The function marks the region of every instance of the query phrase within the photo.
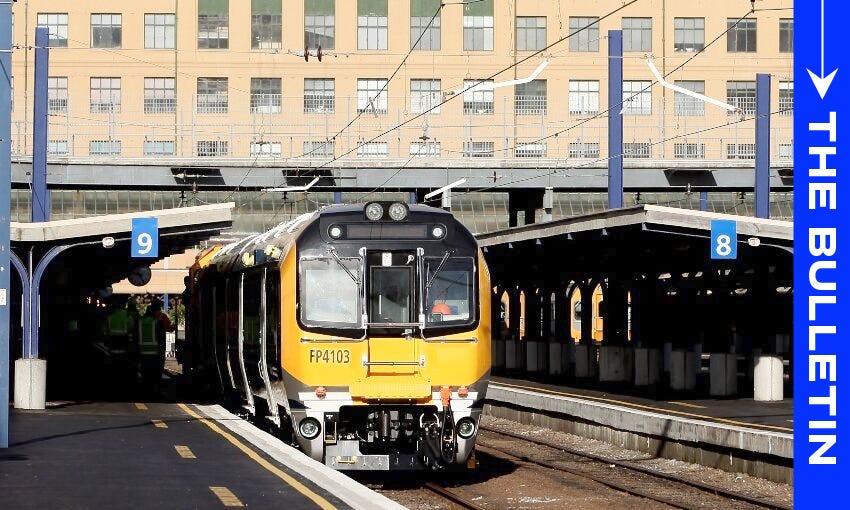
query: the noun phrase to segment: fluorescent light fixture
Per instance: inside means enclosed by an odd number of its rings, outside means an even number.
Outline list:
[[[270,192],[305,192],[307,191],[318,182],[320,178],[316,176],[311,182],[306,185],[302,186],[296,186],[277,188],[268,188],[263,191]]]
[[[428,200],[431,198],[441,194],[453,188],[461,185],[467,182],[467,178],[463,178],[448,185],[440,188],[425,195],[423,199]]]

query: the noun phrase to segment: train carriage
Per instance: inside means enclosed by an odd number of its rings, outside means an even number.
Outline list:
[[[226,393],[237,398],[250,412],[263,414],[294,437],[302,451],[336,469],[400,470],[441,468],[472,463],[475,438],[490,371],[490,287],[488,270],[472,234],[449,213],[428,206],[375,202],[364,205],[331,206],[201,256],[190,273],[190,340],[199,373],[206,371]]]

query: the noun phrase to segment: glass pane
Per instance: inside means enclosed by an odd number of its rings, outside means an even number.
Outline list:
[[[302,261],[301,307],[303,320],[308,323],[331,323],[336,325],[355,326],[359,323],[359,294],[357,285],[346,272],[335,260],[325,259]],[[359,263],[353,260],[344,260],[345,267],[355,275],[360,274]]]
[[[412,267],[373,267],[371,271],[370,286],[370,323],[407,323],[411,321],[411,287]]]

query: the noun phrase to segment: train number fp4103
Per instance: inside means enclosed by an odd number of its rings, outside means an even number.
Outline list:
[[[330,363],[341,364],[350,362],[350,350],[318,349],[310,349],[309,359],[310,363]]]

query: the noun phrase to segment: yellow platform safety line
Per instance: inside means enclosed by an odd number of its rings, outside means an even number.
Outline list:
[[[644,409],[662,413],[669,413],[703,420],[719,422],[749,428],[759,428],[789,432],[793,432],[793,428],[752,423],[691,413],[656,407],[625,401],[600,397],[556,391],[540,388],[517,385],[493,381],[492,385],[500,385],[512,388],[544,393],[581,399],[590,400],[621,405],[628,407]]]
[[[137,410],[143,410],[141,411],[148,410],[148,407],[143,403],[136,403],[134,404]]]
[[[317,494],[293,477],[266,460],[252,449],[237,439],[231,434],[223,430],[215,423],[208,419],[202,417],[186,405],[181,403],[177,405],[191,417],[199,421],[224,438],[261,466],[285,482],[296,490],[319,506],[322,510],[337,510],[334,506],[323,497]]]
[[[177,452],[181,458],[186,459],[196,459],[196,457],[189,447],[184,445],[175,445],[174,447]]]
[[[245,505],[240,501],[236,495],[231,492],[228,488],[224,487],[212,487],[212,486],[208,488],[215,494],[225,507],[244,507]]]
[[[676,405],[681,406],[699,409],[704,409],[707,407],[701,405],[693,404],[685,402],[675,401],[669,401],[668,404]]]
[[[156,419],[152,419],[151,421],[153,425],[157,428],[167,429],[169,427],[168,426],[164,421]]]

